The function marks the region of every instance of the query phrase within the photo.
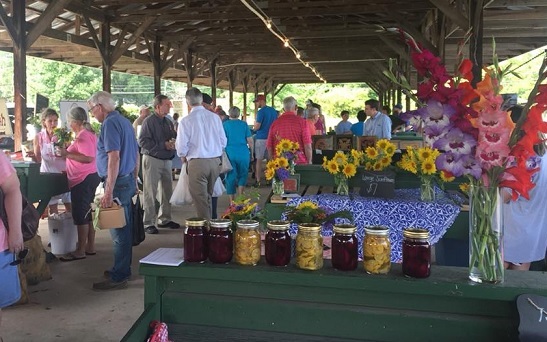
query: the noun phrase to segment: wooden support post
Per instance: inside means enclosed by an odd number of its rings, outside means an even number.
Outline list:
[[[13,41],[14,81],[14,117],[15,121],[14,130],[14,147],[15,151],[21,150],[22,142],[26,140],[26,127],[25,129],[27,105],[26,104],[27,100],[26,81],[26,36],[25,5],[25,1],[17,1],[12,2],[13,10],[12,14],[13,26],[15,30],[15,35],[17,39]]]
[[[242,120],[245,121],[246,121],[248,109],[247,106],[247,101],[248,83],[249,83],[248,76],[244,76],[242,79],[243,91],[243,113]]]
[[[153,46],[154,46],[151,56],[154,72],[153,78],[154,88],[154,96],[161,94],[161,57],[161,42],[159,38],[156,38]]]
[[[210,64],[211,85],[211,96],[213,101],[213,105],[216,106],[216,101],[217,81],[217,75],[216,66],[217,60],[213,59]]]
[[[229,106],[230,108],[234,106],[233,100],[233,93],[235,88],[236,82],[236,72],[235,70],[231,70],[228,74],[229,92]]]
[[[101,40],[103,48],[104,53],[102,56],[102,75],[103,91],[111,92],[111,83],[112,61],[111,56],[112,48],[110,44],[111,40],[110,29],[110,22],[107,21],[101,24]]]
[[[471,0],[469,4],[469,13],[470,25],[472,28],[469,47],[470,49],[469,53],[471,61],[473,62],[473,66],[472,70],[473,74],[473,79],[472,84],[474,88],[482,79],[483,53],[483,48],[482,44],[483,38],[483,0]]]
[[[195,68],[193,64],[193,51],[189,49],[184,53],[184,61],[186,69],[187,75],[187,86],[189,90],[192,86],[193,81],[195,77]]]

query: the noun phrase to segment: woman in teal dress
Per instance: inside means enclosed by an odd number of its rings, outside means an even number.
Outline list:
[[[247,182],[250,159],[251,154],[249,149],[252,144],[251,132],[247,123],[239,119],[240,113],[240,109],[235,106],[229,109],[229,120],[224,121],[223,125],[227,139],[227,145],[225,150],[232,165],[233,169],[226,174],[225,183],[227,193],[232,202],[237,189],[237,194],[242,194]]]

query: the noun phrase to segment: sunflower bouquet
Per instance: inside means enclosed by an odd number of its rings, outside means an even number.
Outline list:
[[[323,168],[333,175],[335,180],[335,184],[337,187],[337,193],[340,195],[348,195],[349,193],[348,179],[356,175],[357,169],[363,153],[361,151],[351,150],[349,154],[339,151],[330,160],[324,157],[323,162]]]
[[[313,223],[322,224],[326,223],[333,222],[335,218],[345,218],[353,221],[353,217],[350,211],[345,210],[333,213],[328,213],[324,208],[320,207],[317,203],[307,200],[309,201],[304,201],[296,206],[288,206],[285,212],[287,220],[300,224],[301,223]]]
[[[419,176],[421,181],[421,199],[424,201],[432,201],[435,195],[434,188],[434,182],[441,184],[454,180],[454,176],[447,171],[443,170],[438,170],[436,166],[436,160],[441,154],[439,150],[426,147],[415,149],[410,146],[397,164],[397,166],[406,171],[408,171]]]
[[[288,159],[284,157],[278,157],[267,162],[267,164],[264,173],[267,181],[272,181],[272,190],[275,195],[282,195],[284,191],[284,185],[283,181],[290,177],[290,164]]]
[[[53,134],[56,139],[55,138],[54,145],[56,146],[65,147],[69,144],[72,139],[72,133],[65,128],[59,127],[57,127],[53,129]]]
[[[376,142],[375,146],[367,147],[362,155],[361,162],[365,169],[369,171],[381,171],[385,169],[391,165],[393,155],[395,155],[396,147],[393,143],[386,139],[381,139]]]
[[[276,146],[276,156],[285,158],[288,161],[290,174],[294,174],[295,172],[294,165],[295,167],[297,157],[300,152],[300,147],[298,143],[287,139],[282,139]]]
[[[253,195],[242,194],[237,196],[230,204],[221,217],[224,219],[230,219],[233,223],[234,227],[237,221],[244,220],[256,220],[260,222],[265,221],[265,214],[264,210],[259,207],[257,203],[252,201],[253,199]]]

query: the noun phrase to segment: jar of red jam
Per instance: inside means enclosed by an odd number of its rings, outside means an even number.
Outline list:
[[[229,219],[214,219],[209,221],[209,231],[207,240],[208,242],[208,254],[209,260],[213,263],[227,263],[231,261],[233,254],[233,244],[232,221]]]
[[[372,226],[370,227],[365,227],[365,236],[363,240],[363,266],[365,271],[370,274],[386,274],[389,272],[391,265],[391,246],[389,238],[389,231],[388,227],[380,226]]]
[[[187,262],[198,262],[203,263],[207,258],[207,242],[206,221],[202,218],[191,218],[186,220],[186,227],[184,233],[184,260]]]
[[[291,257],[291,239],[288,231],[290,223],[289,221],[284,221],[274,220],[267,223],[268,231],[265,238],[265,257],[268,264],[272,266],[285,266],[289,264]]]
[[[255,220],[241,220],[236,223],[237,227],[234,240],[235,262],[241,265],[255,265],[259,262],[261,253],[261,237],[258,230],[259,226],[259,222]]]
[[[429,238],[429,232],[424,229],[404,229],[403,234],[402,253],[403,251],[402,269],[405,276],[416,278],[424,278],[429,277],[431,265],[431,246],[428,240]]]
[[[355,270],[357,268],[358,260],[358,241],[355,235],[356,226],[352,224],[335,224],[333,228],[332,247],[332,267],[338,270],[345,271]]]

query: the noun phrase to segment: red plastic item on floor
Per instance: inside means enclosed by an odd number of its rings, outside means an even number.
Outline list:
[[[153,321],[149,324],[153,331],[151,335],[147,340],[147,342],[172,342],[168,337],[168,329],[166,324],[162,322],[157,321]]]

